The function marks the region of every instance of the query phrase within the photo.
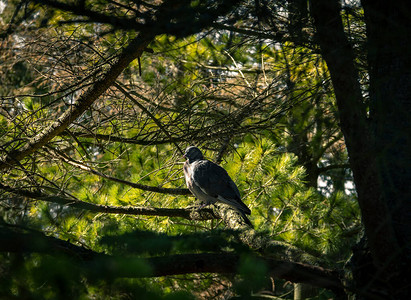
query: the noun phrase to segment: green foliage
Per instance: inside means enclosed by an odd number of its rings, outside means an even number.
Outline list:
[[[268,279],[267,277],[268,273],[268,269],[264,262],[260,261],[257,259],[246,256],[245,255],[240,263],[238,271],[241,278],[235,283],[234,287],[238,294],[243,298],[248,299],[252,292],[256,292],[262,289],[266,286]]]
[[[155,232],[143,231],[134,231],[125,233],[121,235],[106,235],[100,240],[100,244],[104,246],[111,253],[118,255],[128,255],[133,254],[147,256],[155,256],[169,254],[176,254],[198,252],[215,252],[230,251],[247,252],[248,248],[243,244],[238,241],[238,232],[230,230],[222,230],[216,229],[212,231],[199,232],[183,234],[173,235]]]
[[[101,205],[172,208],[185,208],[195,205],[195,198],[188,196],[155,193],[131,187],[127,182],[162,188],[183,188],[182,159],[177,147],[183,148],[195,144],[204,150],[207,158],[214,160],[228,140],[221,164],[239,187],[243,200],[252,211],[250,219],[256,231],[272,241],[279,241],[321,260],[333,269],[341,267],[350,254],[350,247],[356,238],[360,224],[358,206],[354,194],[345,193],[344,184],[353,180],[346,169],[328,167],[347,164],[348,158],[338,126],[334,97],[326,66],[313,46],[305,43],[281,42],[258,38],[249,29],[248,34],[225,30],[211,30],[184,38],[163,34],[154,39],[140,58],[132,62],[116,81],[127,90],[133,101],[113,87],[100,98],[66,130],[13,168],[2,173],[2,183],[13,188]],[[246,298],[266,287],[267,266],[249,255],[251,250],[239,241],[239,233],[227,229],[221,221],[194,221],[173,217],[96,213],[42,200],[34,200],[24,195],[2,191],[0,209],[3,222],[41,231],[50,236],[114,256],[111,267],[103,263],[85,266],[68,257],[42,254],[1,254],[0,297],[51,299],[63,298],[72,299],[192,299],[192,294],[204,298],[224,295],[223,290]],[[120,52],[137,33],[133,30],[118,29],[113,24],[95,23],[69,12],[28,4],[26,11],[16,10],[16,29],[0,57],[1,102],[0,141],[2,155],[23,148],[29,139],[44,131],[99,79],[114,63]],[[241,253],[242,259],[235,278],[202,274],[146,279],[116,278],[116,271],[141,275],[151,274],[152,270],[141,258],[185,253]],[[118,1],[121,7],[110,1],[86,1],[88,8],[123,17],[138,11],[140,4],[147,12],[157,6],[157,1],[133,5],[133,1]],[[241,16],[254,15],[245,3],[236,10],[238,20],[227,19],[227,24],[251,28],[260,22],[260,17],[242,21]],[[1,17],[0,24],[10,24],[16,5],[12,4]],[[320,174],[328,189],[316,187]],[[201,1],[187,1],[192,9],[201,6]],[[270,9],[280,11],[279,4],[271,4]],[[287,290],[279,288],[278,296]],[[302,257],[288,257],[293,261]]]
[[[91,297],[99,299],[105,298],[122,299],[192,299],[189,293],[180,291],[175,293],[171,291],[165,294],[158,289],[149,286],[148,281],[140,279],[136,280],[115,279],[116,271],[125,274],[130,273],[134,276],[140,271],[142,275],[150,274],[146,264],[142,260],[118,258],[108,265],[103,260],[94,266],[90,266],[67,257],[61,256],[56,257],[39,255],[23,256],[8,255],[7,257],[2,257],[2,264],[7,267],[1,275],[0,296],[5,298],[12,297],[20,299],[29,295],[33,299],[87,299]]]

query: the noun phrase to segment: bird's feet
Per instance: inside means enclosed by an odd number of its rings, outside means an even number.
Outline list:
[[[202,203],[201,205],[197,207],[197,210],[200,210],[209,205],[206,203]]]
[[[202,209],[205,208],[205,207],[210,205],[212,203],[202,203],[198,204],[196,203],[193,205],[191,205],[187,207],[187,208],[195,210],[197,210],[197,211]]]

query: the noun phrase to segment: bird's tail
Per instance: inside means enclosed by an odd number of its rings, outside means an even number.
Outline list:
[[[251,227],[252,229],[253,227],[253,226],[251,222],[243,212],[240,212],[243,219],[245,223]]]

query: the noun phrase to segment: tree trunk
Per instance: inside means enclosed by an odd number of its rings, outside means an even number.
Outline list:
[[[370,77],[370,112],[367,111],[360,88],[357,71],[354,65],[354,54],[344,32],[340,14],[341,8],[337,0],[311,0],[311,12],[315,23],[318,43],[331,75],[339,112],[340,122],[347,148],[358,194],[358,199],[362,214],[362,219],[371,255],[361,259],[357,257],[357,261],[371,260],[372,265],[357,288],[372,291],[379,291],[382,298],[404,299],[407,274],[404,267],[406,263],[405,253],[409,253],[410,229],[410,212],[409,207],[411,175],[410,156],[410,108],[411,104],[409,94],[410,85],[409,42],[410,31],[406,19],[407,13],[401,17],[399,11],[386,2],[363,1],[367,16],[366,20],[369,37],[368,45]]]
[[[382,196],[387,203],[390,210],[393,225],[400,247],[410,256],[411,229],[410,225],[411,217],[410,203],[411,197],[411,107],[411,30],[409,25],[411,12],[403,0],[403,5],[388,3],[381,1],[363,1],[367,24],[368,48],[368,59],[370,67],[370,111],[372,131],[375,138],[375,146],[377,150],[377,167],[382,186]]]
[[[381,267],[380,271],[385,273],[391,260],[396,264],[388,279],[395,299],[405,299],[408,295],[406,286],[410,284],[406,279],[411,260],[411,118],[411,43],[410,10],[409,1],[400,1],[362,0],[366,18],[368,43],[367,43],[370,83],[370,120],[376,154],[376,165],[378,177],[382,187],[380,196],[389,210],[385,220],[393,229],[397,246]]]

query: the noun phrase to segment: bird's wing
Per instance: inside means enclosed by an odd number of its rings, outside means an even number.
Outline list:
[[[226,203],[236,207],[240,210],[247,214],[251,213],[248,207],[242,202],[239,190],[228,174],[223,168],[216,164],[207,160],[202,160],[194,163],[192,177],[195,184],[205,193]]]

